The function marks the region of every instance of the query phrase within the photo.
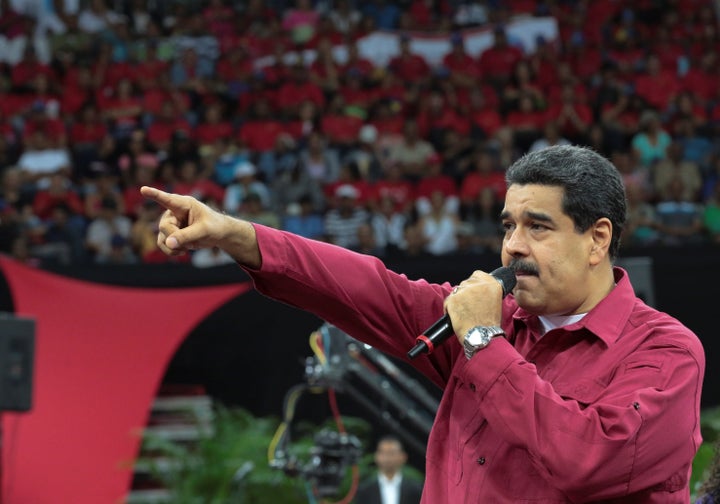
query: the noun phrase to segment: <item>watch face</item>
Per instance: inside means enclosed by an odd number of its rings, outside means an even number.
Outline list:
[[[488,333],[484,331],[479,328],[474,328],[470,331],[469,331],[466,337],[468,344],[474,347],[482,347],[487,346],[490,339]]]

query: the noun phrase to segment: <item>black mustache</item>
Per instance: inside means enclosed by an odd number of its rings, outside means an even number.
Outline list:
[[[539,275],[539,270],[536,265],[524,261],[520,259],[513,259],[508,266],[512,270],[517,273],[519,272],[525,274],[535,275]]]

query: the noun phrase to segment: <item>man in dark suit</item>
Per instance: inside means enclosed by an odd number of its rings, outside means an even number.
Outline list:
[[[354,501],[355,504],[418,504],[421,498],[422,490],[422,483],[403,476],[402,470],[407,461],[407,454],[398,438],[391,436],[385,436],[378,441],[374,457],[378,471],[376,476],[364,482],[359,488]]]

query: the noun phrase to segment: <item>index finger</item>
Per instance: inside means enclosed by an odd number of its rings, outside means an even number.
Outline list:
[[[178,195],[165,192],[153,187],[146,186],[142,186],[140,190],[143,196],[156,202],[172,212],[189,210],[189,205],[183,196]]]

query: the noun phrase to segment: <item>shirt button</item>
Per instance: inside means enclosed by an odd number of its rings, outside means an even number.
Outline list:
[[[484,465],[486,460],[485,459],[484,457],[481,457],[477,459],[477,463],[480,465]]]
[[[472,383],[468,385],[470,386],[469,387],[471,391],[475,392],[476,390],[476,386]]]
[[[639,410],[640,408],[640,404],[638,402],[634,402],[633,405],[634,409]]]

